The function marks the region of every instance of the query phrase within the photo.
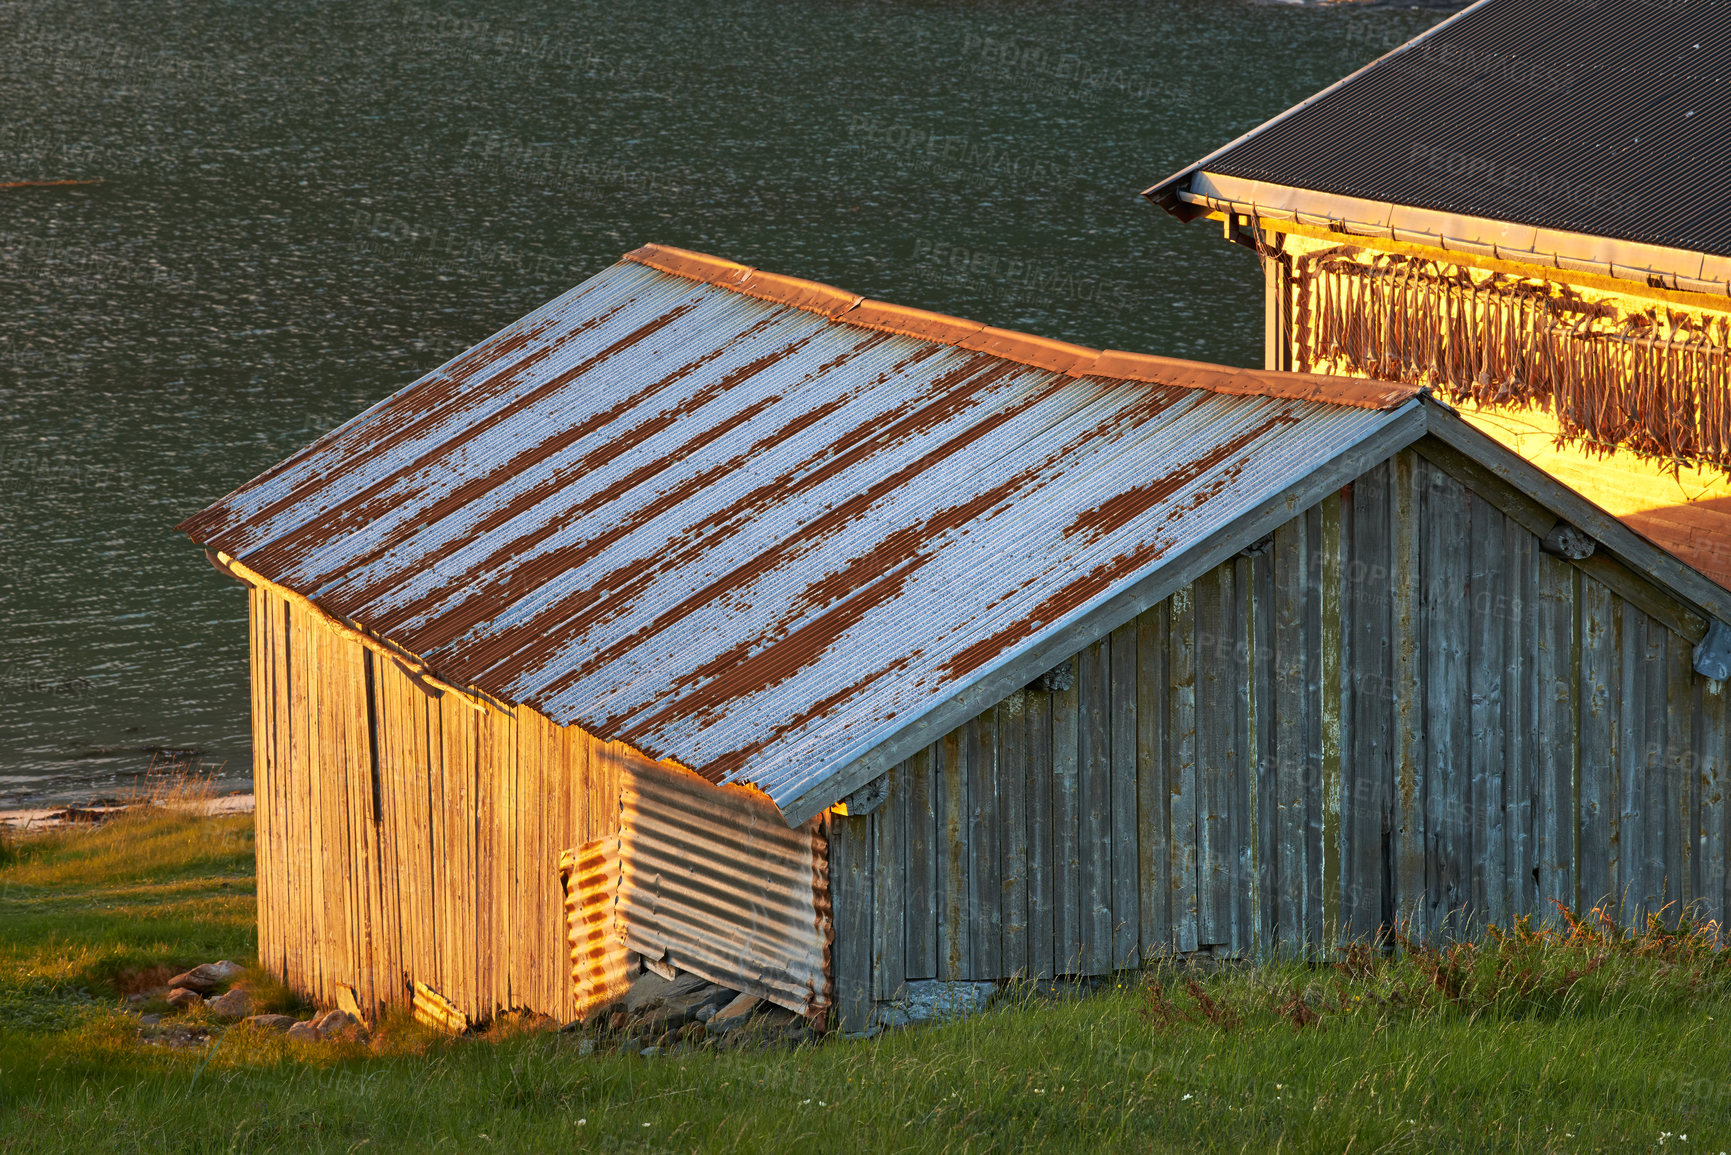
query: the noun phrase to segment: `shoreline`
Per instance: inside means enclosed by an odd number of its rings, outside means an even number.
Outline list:
[[[57,806],[0,810],[0,829],[16,832],[32,832],[81,825],[94,825],[110,817],[142,805],[189,813],[204,817],[248,813],[253,813],[256,799],[251,791],[238,791],[203,799],[145,800],[135,803],[68,804]]]

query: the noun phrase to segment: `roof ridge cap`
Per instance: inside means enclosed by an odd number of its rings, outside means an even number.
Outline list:
[[[1094,348],[959,318],[939,312],[870,299],[818,281],[770,272],[699,252],[651,243],[623,255],[623,259],[758,299],[812,312],[832,321],[935,342],[1074,377],[1100,377],[1197,389],[1214,393],[1304,400],[1378,410],[1393,408],[1419,393],[1420,386],[1375,380],[1236,368],[1168,357]]]

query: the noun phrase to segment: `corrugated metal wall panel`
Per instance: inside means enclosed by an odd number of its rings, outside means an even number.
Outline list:
[[[626,941],[616,911],[620,874],[620,840],[617,835],[590,842],[561,856],[560,877],[566,895],[565,908],[574,1016],[583,1017],[594,1007],[606,1005],[624,993],[629,984]]]
[[[633,757],[623,773],[618,915],[628,946],[636,952],[807,1015],[829,1006],[828,957],[831,936],[827,855],[820,817],[791,830],[766,796],[743,788],[717,787],[692,774]]]

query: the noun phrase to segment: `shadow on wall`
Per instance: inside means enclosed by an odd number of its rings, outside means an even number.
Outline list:
[[[1632,529],[1675,554],[1723,586],[1731,588],[1731,495],[1701,499],[1688,503],[1624,513],[1619,518]]]

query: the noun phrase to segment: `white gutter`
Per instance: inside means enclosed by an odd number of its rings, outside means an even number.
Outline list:
[[[1191,172],[1188,188],[1176,191],[1178,199],[1197,208],[1196,216],[1209,211],[1288,221],[1348,235],[1384,239],[1510,262],[1601,275],[1648,286],[1724,297],[1731,296],[1731,258],[1667,247],[1363,199],[1203,171]]]

